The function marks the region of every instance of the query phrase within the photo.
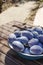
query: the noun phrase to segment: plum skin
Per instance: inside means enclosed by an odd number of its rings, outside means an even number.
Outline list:
[[[23,52],[24,53],[29,54],[30,53],[28,48],[25,48]]]
[[[34,38],[38,38],[39,34],[37,33],[39,32],[33,31],[32,32],[34,36]]]
[[[40,41],[38,45],[42,47],[43,48],[42,42],[41,44]]]
[[[16,39],[22,43],[22,44],[26,45],[28,42],[28,38],[24,36],[22,36]]]
[[[43,35],[41,33],[39,36],[39,40],[42,44],[43,42]]]
[[[15,48],[15,50],[17,50],[17,51],[23,51],[24,50],[24,53],[27,53],[28,54],[29,53],[29,49],[28,48],[25,48],[25,50],[23,49],[24,45],[26,45],[28,43],[28,46],[30,47],[30,50],[31,50],[31,47],[33,47],[34,45],[37,45],[41,47],[39,50],[37,50],[38,48],[36,50],[39,52],[40,51],[41,52],[41,50],[40,50],[43,46],[42,45],[43,44],[43,34],[42,34],[42,28],[41,27],[35,27],[34,29],[31,30],[29,28],[28,30],[23,30],[23,31],[15,31],[14,35],[13,33],[9,35],[8,40],[9,43],[12,43],[14,49]],[[34,52],[34,48],[33,48],[33,52]],[[31,54],[35,54],[35,53],[31,53]],[[34,40],[34,39],[37,39],[37,40]],[[36,52],[36,55],[37,55],[37,52]],[[31,41],[33,39],[33,41]],[[18,44],[16,45],[16,43]],[[41,54],[41,53],[38,53]],[[40,39],[38,40],[38,39]],[[23,45],[23,44],[25,44]],[[39,34],[40,34],[40,35]],[[23,38],[24,37],[24,38]],[[40,42],[39,41],[40,41]]]
[[[34,27],[34,29],[32,30],[39,32],[37,33],[42,34],[42,28],[40,27]]]
[[[37,45],[35,45],[30,48],[30,53],[33,54],[37,55],[42,54],[43,51],[42,50],[41,46]]]
[[[8,42],[11,43],[15,40],[16,40],[16,35],[12,33],[11,33],[8,38]]]
[[[38,45],[39,41],[38,39],[32,38],[28,43],[29,47],[30,47],[34,45]]]
[[[16,52],[17,50],[19,52],[24,50],[24,46],[21,42],[17,41],[14,41],[12,44],[12,45]]]
[[[33,34],[29,31],[23,30],[25,31],[21,31],[21,35],[24,36],[25,36],[29,39],[32,39],[33,38]]]
[[[13,33],[17,36],[15,37],[20,37],[21,35],[21,31],[16,31]]]

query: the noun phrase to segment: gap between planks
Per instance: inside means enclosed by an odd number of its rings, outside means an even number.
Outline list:
[[[18,25],[18,24],[17,25],[14,25],[14,27],[17,27],[21,29],[23,28],[22,25],[20,27],[18,27],[20,24]],[[4,31],[8,31],[9,32],[7,29],[4,28]],[[4,33],[6,36],[7,37],[7,34]],[[11,23],[10,25],[14,23]],[[6,51],[4,53],[6,53]],[[40,64],[39,62],[38,64]],[[3,27],[2,28],[3,29]],[[4,44],[2,43],[2,44]],[[6,44],[5,44],[7,46]],[[18,25],[18,26],[17,25]],[[22,27],[22,28],[21,28]],[[7,32],[6,32],[7,33]],[[37,62],[36,62],[37,63]]]

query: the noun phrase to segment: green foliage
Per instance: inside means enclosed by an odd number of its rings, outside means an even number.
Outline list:
[[[2,5],[2,0],[0,0],[0,5]]]
[[[2,10],[2,0],[0,0],[0,14]]]
[[[43,2],[43,0],[38,0],[41,2]]]

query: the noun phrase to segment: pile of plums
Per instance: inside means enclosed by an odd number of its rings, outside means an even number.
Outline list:
[[[33,28],[28,28],[25,30],[18,30],[13,33],[10,34],[8,38],[8,42],[13,45],[11,46],[13,47],[15,51],[20,52],[27,54],[32,54],[36,55],[43,54],[43,28],[41,27],[31,27]]]

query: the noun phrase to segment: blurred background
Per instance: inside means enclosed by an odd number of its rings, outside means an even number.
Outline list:
[[[43,0],[0,0],[0,13],[10,7],[14,5],[16,6],[20,4],[24,4],[23,3],[31,1],[31,2],[34,1],[36,2],[36,6],[37,4],[37,3],[41,5],[42,7],[43,5],[42,6]]]
[[[32,24],[33,22],[32,21],[34,21],[35,16],[38,9],[40,9],[41,7],[43,7],[43,0],[0,0],[0,13],[1,15],[0,15],[0,20],[2,23],[3,21],[12,21],[13,19],[18,21],[26,21],[28,25],[28,23]],[[5,11],[7,11],[6,13],[6,15],[5,15],[5,13],[2,14],[1,13]],[[11,10],[11,11],[9,11],[9,15],[7,14],[8,12],[7,9]],[[12,9],[11,7],[13,7]],[[13,11],[13,9],[15,10]],[[10,12],[12,12],[12,14]],[[6,15],[8,15],[7,17]],[[9,18],[8,20],[7,18]],[[12,18],[12,20],[10,20]],[[2,21],[2,19],[4,20]],[[5,15],[5,18],[4,15]],[[14,7],[16,7],[14,8]],[[18,13],[17,12],[18,11]],[[22,14],[21,13],[22,12]],[[13,15],[13,14],[15,14]],[[24,14],[26,14],[24,15]],[[14,16],[14,15],[16,15]],[[11,18],[10,17],[11,16]],[[13,18],[13,17],[15,17]],[[23,19],[23,18],[25,18]],[[18,8],[17,7],[18,7]],[[23,12],[24,11],[24,12]],[[20,13],[19,13],[20,12]],[[28,14],[28,15],[27,15]],[[6,20],[5,20],[6,19]],[[28,22],[29,21],[29,22]]]

